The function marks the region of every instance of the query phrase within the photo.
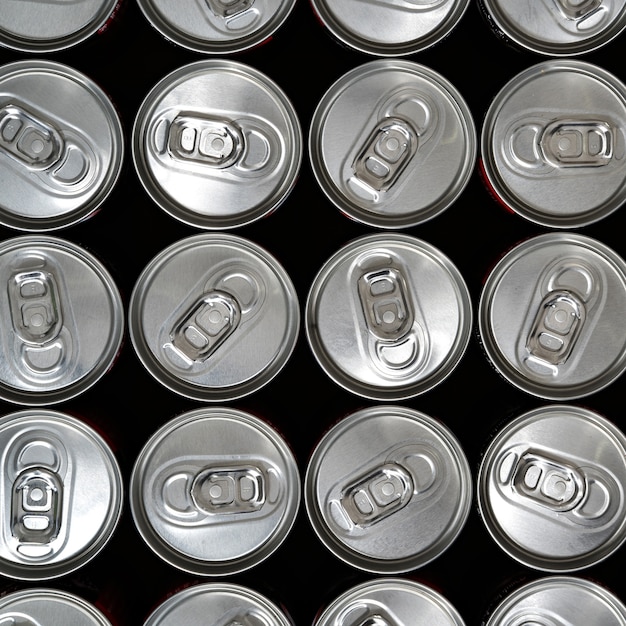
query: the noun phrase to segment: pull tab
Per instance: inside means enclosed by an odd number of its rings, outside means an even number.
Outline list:
[[[583,21],[589,19],[602,8],[603,0],[554,0],[555,3],[560,12],[566,19],[574,21]]]
[[[601,121],[591,121],[559,120],[545,127],[540,138],[541,149],[546,160],[556,168],[575,167],[597,167],[607,165],[613,157],[613,134],[609,125]]]
[[[237,16],[249,10],[253,5],[255,0],[206,0],[208,6],[213,13],[217,16],[225,19]]]
[[[401,622],[394,617],[378,603],[358,602],[349,605],[343,609],[337,618],[336,622],[337,626],[400,626]]]
[[[31,618],[21,613],[11,613],[7,614],[0,615],[0,626],[41,626],[40,623],[35,621]]]

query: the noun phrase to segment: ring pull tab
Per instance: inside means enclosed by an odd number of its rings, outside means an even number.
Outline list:
[[[11,612],[12,613],[4,614],[0,615],[0,626],[41,626],[41,624],[28,616],[24,614]]]
[[[401,622],[397,618],[393,617],[389,611],[378,603],[356,602],[345,607],[337,617],[336,622],[337,626],[401,626]]]
[[[541,151],[546,161],[557,168],[582,167],[600,167],[608,164],[613,157],[614,142],[612,129],[606,122],[590,120],[586,121],[568,120],[558,120],[546,126],[541,135],[540,140]]]
[[[583,22],[592,19],[595,14],[602,10],[603,0],[554,0],[559,11],[565,19],[577,22]]]

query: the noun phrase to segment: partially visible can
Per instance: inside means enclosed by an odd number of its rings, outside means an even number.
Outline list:
[[[190,411],[175,417],[157,431],[144,446],[135,463],[130,480],[130,504],[135,525],[148,546],[166,562],[179,569],[199,575],[226,575],[249,569],[264,560],[277,550],[289,534],[299,508],[301,487],[296,461],[287,443],[273,427],[257,416],[238,410],[219,407],[210,407]]]
[[[192,585],[175,593],[157,607],[148,617],[142,626],[203,626],[207,624],[235,624],[239,626],[256,626],[261,623],[265,626],[294,626],[288,615],[271,600],[261,593],[240,584],[224,583],[205,583]]]
[[[93,386],[111,367],[120,350],[124,332],[124,312],[121,297],[115,282],[103,264],[89,252],[76,244],[56,237],[29,235],[6,240],[0,244],[0,343],[2,354],[2,366],[0,370],[0,397],[10,402],[29,405],[39,405],[56,403],[75,397]]]
[[[469,0],[385,0],[381,1],[367,0],[313,0],[312,5],[317,16],[333,36],[343,44],[363,53],[380,56],[401,56],[423,51],[441,41],[453,31],[461,20],[469,4]]]
[[[93,214],[114,189],[122,167],[124,148],[121,121],[113,104],[105,93],[87,76],[71,67],[57,62],[41,60],[23,60],[0,66],[0,223],[16,229],[31,231],[53,230],[79,222]],[[23,7],[24,3],[0,2],[8,6]]]
[[[569,572],[588,567],[611,556],[626,540],[626,436],[609,420],[589,409],[566,405],[550,405],[527,412],[503,427],[491,442],[482,459],[477,480],[478,503],[485,526],[498,545],[509,555],[527,566],[550,572]]]
[[[120,469],[110,447],[95,430],[71,415],[47,409],[27,409],[0,417],[0,500],[0,574],[22,580],[41,580],[55,578],[77,570],[97,555],[106,545],[116,528],[122,510],[123,488]]]
[[[205,0],[201,3],[190,0],[180,0],[173,4],[167,0],[138,0],[138,4],[148,22],[167,39],[175,44],[192,51],[205,54],[223,55],[241,52],[265,43],[277,32],[290,15],[295,5],[295,0]]]
[[[516,626],[520,624],[533,624],[555,626],[566,626],[572,624],[579,624],[605,626],[626,626],[626,607],[618,597],[605,586],[587,579],[570,576],[553,576],[532,581],[517,588],[504,597],[489,615],[484,626]]]
[[[473,173],[477,148],[476,132],[471,112],[459,92],[447,79],[428,67],[406,60],[377,59],[354,68],[346,73],[329,88],[316,107],[309,130],[309,154],[314,175],[326,196],[348,217],[375,227],[389,229],[413,226],[435,217],[448,208],[461,194]]]
[[[76,3],[70,0],[43,1],[39,0],[34,4],[9,0],[0,0],[0,45],[19,51],[29,53],[47,53],[60,51],[74,46],[90,38],[103,29],[117,11],[120,0],[85,0]]]
[[[490,24],[511,43],[522,49],[526,49],[538,54],[554,56],[570,56],[588,53],[598,49],[618,37],[626,26],[626,2],[622,0],[480,0],[479,5],[484,12]]]
[[[36,587],[12,592],[0,597],[0,624],[11,626],[37,626],[41,624],[61,624],[77,626],[111,626],[111,622],[94,606],[79,596],[65,591],[51,588],[40,588]]]
[[[324,545],[338,558],[361,570],[384,574],[402,573],[425,565],[440,556],[458,537],[468,517],[472,500],[472,478],[468,462],[458,440],[445,425],[429,416],[409,408],[397,406],[376,406],[359,410],[345,417],[328,431],[313,450],[306,472],[304,493],[307,512],[312,527]]]
[[[315,278],[308,295],[305,318],[307,338],[316,359],[331,379],[352,393],[373,399],[395,400],[409,398],[425,392],[442,382],[457,366],[468,344],[472,326],[472,312],[470,296],[463,278],[451,260],[431,244],[408,235],[395,233],[366,235],[349,242],[328,259]]]
[[[137,354],[152,376],[167,388],[186,397],[207,401],[231,400],[250,394],[270,382],[285,366],[295,347],[299,330],[299,304],[293,283],[280,263],[268,252],[253,242],[238,236],[214,233],[192,236],[178,241],[159,253],[145,268],[134,286],[129,307],[130,336]]]
[[[490,188],[503,206],[530,221],[551,228],[577,228],[596,222],[620,208],[626,200],[626,85],[618,78],[601,67],[579,60],[558,60],[552,59],[529,67],[511,79],[494,98],[486,114],[482,129],[481,145],[483,173]]]
[[[224,229],[244,225],[270,214],[281,204],[295,185],[302,158],[302,132],[296,112],[287,96],[274,81],[254,68],[235,61],[212,59],[192,63],[177,69],[156,84],[141,104],[133,128],[133,158],[140,181],[153,200],[166,212],[184,223],[203,229]]]
[[[365,624],[378,626],[396,624],[410,624],[414,626],[464,626],[465,622],[459,612],[445,596],[425,584],[407,579],[381,578],[356,585],[343,593],[331,602],[316,619],[314,626],[351,626],[355,624]]]
[[[555,400],[569,400],[582,397],[603,389],[620,376],[626,368],[626,327],[623,320],[626,307],[626,263],[617,253],[604,244],[592,238],[574,233],[558,232],[539,235],[522,241],[502,257],[487,276],[479,302],[478,318],[481,340],[488,358],[499,372],[513,385],[535,396]]]

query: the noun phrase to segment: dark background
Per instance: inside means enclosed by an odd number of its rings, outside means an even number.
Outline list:
[[[84,222],[52,233],[86,247],[108,267],[121,290],[126,310],[134,283],[145,265],[170,243],[199,232],[174,220],[152,203],[137,180],[130,154],[130,136],[135,115],[148,90],[171,70],[206,57],[166,41],[145,19],[133,0],[125,0],[121,11],[106,32],[68,50],[39,56],[65,63],[89,75],[110,95],[122,117],[126,142],[125,165],[118,185],[99,212]],[[115,625],[140,625],[168,593],[200,579],[166,565],[146,546],[134,528],[127,497],[119,528],[100,555],[73,575],[37,584],[75,591],[104,608]],[[88,392],[52,408],[79,415],[105,432],[120,462],[126,489],[135,458],[150,435],[175,415],[202,405],[167,391],[142,368],[127,337],[114,368]],[[271,252],[287,270],[297,289],[302,311],[313,278],[326,259],[351,239],[372,232],[370,228],[347,219],[325,198],[313,177],[306,151],[296,188],[274,214],[255,223],[229,232],[251,239]],[[287,93],[300,117],[305,143],[313,110],[326,90],[345,72],[375,58],[343,47],[317,20],[307,0],[299,0],[291,15],[271,40],[256,49],[228,56],[263,71]],[[267,387],[229,405],[257,414],[278,428],[293,448],[303,478],[310,453],[327,428],[348,413],[372,404],[339,388],[320,370],[309,349],[302,324],[299,342],[286,368]],[[443,421],[461,441],[475,476],[483,448],[498,425],[545,402],[513,388],[488,364],[475,331],[464,358],[453,374],[433,390],[402,403]],[[298,626],[311,625],[319,611],[350,586],[376,577],[343,564],[322,546],[309,525],[303,503],[294,529],[279,549],[264,562],[241,574],[219,578],[256,589],[284,608]],[[475,312],[483,280],[497,258],[518,241],[546,230],[505,211],[489,196],[476,169],[467,189],[453,206],[431,221],[402,231],[434,244],[458,266],[470,289]],[[492,31],[473,0],[458,26],[443,42],[407,58],[438,71],[455,85],[470,106],[478,130],[491,99],[510,77],[545,58],[509,45]],[[517,564],[496,546],[484,528],[474,505],[466,526],[452,547],[430,564],[406,575],[436,588],[455,605],[468,625],[478,624],[508,585],[548,575]],[[626,601],[626,578],[622,574],[626,545],[602,563],[576,574],[598,581]],[[603,414],[624,429],[623,376],[607,389],[577,402]],[[622,255],[626,255],[624,208],[580,232],[602,241]],[[626,79],[625,35],[583,58]],[[32,57],[23,53],[0,49],[0,64]],[[15,405],[0,403],[1,415],[20,409]],[[21,233],[0,227],[1,240]],[[5,579],[4,588],[33,586]]]

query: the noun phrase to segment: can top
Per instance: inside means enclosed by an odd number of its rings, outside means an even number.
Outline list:
[[[42,60],[23,60],[0,66],[0,181],[3,191],[0,201],[0,223],[15,229],[34,231],[53,230],[79,222],[93,213],[112,191],[121,171],[124,148],[121,121],[114,106],[102,89],[83,73],[58,62]],[[0,4],[14,7],[35,6],[18,2],[5,3],[0,0]],[[53,3],[36,3],[37,10],[51,7]],[[77,3],[65,3],[77,11]]]
[[[431,562],[448,548],[460,533],[469,514],[472,498],[472,478],[468,462],[459,443],[447,427],[427,415],[399,406],[378,406],[359,410],[345,418],[326,433],[311,455],[305,478],[305,504],[313,528],[321,540],[335,555],[349,564],[366,571],[388,574],[406,572]]]
[[[245,570],[264,560],[282,544],[294,523],[300,500],[300,479],[295,459],[287,444],[277,432],[261,419],[242,411],[214,407],[190,411],[175,418],[156,432],[141,451],[131,476],[131,509],[137,528],[149,546],[164,560],[179,569],[201,575],[224,575]]]
[[[0,370],[0,397],[14,403],[33,405],[56,403],[76,396],[91,387],[106,373],[119,352],[124,330],[124,313],[120,294],[111,276],[98,259],[76,244],[56,237],[28,235],[5,240],[0,246],[0,317],[4,322],[0,328],[0,340],[3,356],[3,366]]]
[[[0,570],[3,575],[24,580],[42,580],[56,577],[75,571],[100,552],[114,531],[122,510],[123,490],[120,470],[113,454],[107,444],[95,431],[72,416],[49,410],[28,409],[0,417],[0,447],[3,451],[1,462],[2,521],[0,525]]]
[[[98,609],[75,594],[55,589],[41,588],[32,588],[9,593],[0,598],[0,624],[45,624],[49,623],[68,624],[79,624],[83,626],[111,626],[111,624]]]
[[[96,33],[108,21],[119,0],[83,0],[79,3],[68,0],[55,0],[51,2],[38,2],[34,5],[30,3],[16,2],[9,0],[0,0],[0,45],[24,52],[33,53],[45,53],[58,51],[78,44]]]
[[[607,626],[624,626],[626,622],[626,606],[607,588],[590,580],[569,576],[554,576],[533,581],[515,590],[502,600],[489,617],[486,626],[512,626],[522,623],[553,624],[601,624]]]
[[[352,48],[364,53],[381,56],[395,56],[406,55],[425,50],[445,38],[459,23],[469,4],[469,0],[379,0],[313,0],[313,6],[320,20],[339,41]]]
[[[482,0],[484,7],[493,23],[508,37],[519,46],[540,54],[555,56],[568,56],[587,53],[596,50],[616,38],[626,28],[626,1],[617,0]]]
[[[270,600],[258,592],[242,585],[229,583],[205,583],[193,585],[175,593],[157,607],[142,626],[178,626],[183,623],[187,626],[202,626],[208,623],[221,624],[235,624],[243,626],[255,626],[259,623],[268,626],[293,626],[285,613]]]
[[[496,368],[510,383],[535,396],[556,400],[569,400],[585,396],[604,388],[621,375],[626,367],[626,328],[622,322],[626,305],[626,266],[624,260],[606,245],[589,237],[574,233],[558,232],[539,235],[523,241],[503,256],[486,279],[479,303],[479,328],[483,346],[488,357]]]
[[[460,361],[469,341],[472,325],[472,309],[468,289],[458,270],[448,258],[430,244],[405,234],[392,233],[363,236],[350,242],[334,254],[323,266],[315,278],[308,295],[305,318],[307,338],[317,361],[331,378],[350,392],[373,399],[403,399],[421,394],[443,381]]]
[[[295,347],[299,330],[299,304],[293,283],[278,261],[257,244],[237,236],[216,233],[192,236],[176,242],[157,255],[142,272],[131,295],[129,319],[131,340],[140,359],[155,378],[171,390],[187,397],[208,401],[220,401],[248,395],[270,382],[283,368]]]
[[[406,579],[382,578],[357,585],[342,594],[329,604],[316,620],[314,626],[348,626],[354,624],[411,624],[415,626],[464,626],[465,623],[455,607],[440,593],[422,583]]]
[[[626,437],[613,423],[591,410],[569,405],[550,405],[523,414],[503,428],[491,442],[481,462],[478,479],[478,504],[487,528],[494,539],[510,556],[527,565],[544,571],[563,572],[579,570],[603,560],[616,551],[626,540],[626,502],[623,487],[626,483]]]
[[[601,67],[580,60],[552,59],[529,67],[511,79],[494,98],[486,114],[482,129],[481,146],[484,171],[494,192],[507,207],[530,221],[553,228],[577,228],[597,221],[618,209],[626,199],[626,84]]]
[[[133,128],[133,156],[136,169],[143,186],[155,202],[170,215],[187,224],[203,229],[224,229],[244,225],[268,215],[280,205],[294,187],[302,159],[302,131],[293,105],[279,86],[267,76],[250,66],[230,60],[210,59],[188,64],[170,73],[155,85],[141,104]]]
[[[165,37],[176,44],[193,51],[206,54],[231,54],[240,52],[266,42],[284,23],[292,11],[296,0],[207,0],[203,2],[196,2],[185,0],[174,3],[164,0],[138,0],[139,6],[147,20]]]

